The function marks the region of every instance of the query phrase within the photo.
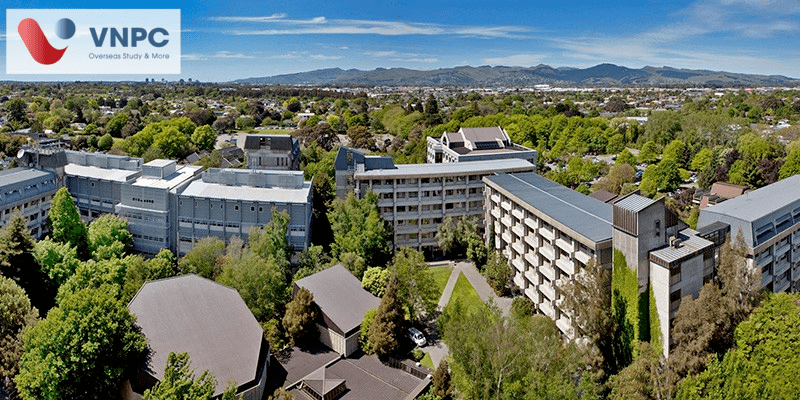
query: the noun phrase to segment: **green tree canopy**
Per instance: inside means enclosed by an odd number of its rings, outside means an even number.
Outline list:
[[[800,146],[791,151],[787,157],[785,163],[781,166],[779,174],[779,179],[784,179],[797,174],[800,174]]]
[[[629,164],[619,162],[611,168],[608,174],[599,180],[594,186],[595,189],[600,190],[604,190],[616,194],[621,194],[625,185],[628,184],[633,183],[635,179],[636,173],[635,169]]]
[[[301,345],[311,343],[318,338],[316,323],[320,316],[320,312],[316,304],[314,303],[313,294],[305,288],[301,287],[295,292],[293,300],[286,305],[286,312],[283,318],[283,324],[289,337],[294,344]]]
[[[405,326],[404,313],[397,289],[397,281],[394,279],[389,282],[369,329],[368,340],[372,347],[373,352],[382,358],[391,354],[398,350]]]
[[[31,301],[34,306],[44,313],[53,306],[54,289],[46,272],[42,270],[33,255],[35,242],[28,228],[28,220],[16,210],[0,231],[0,274],[12,279],[28,293]]]
[[[124,218],[111,214],[103,214],[89,225],[88,232],[88,240],[89,248],[93,259],[98,260],[123,257],[131,251],[133,246],[133,237],[128,228],[128,221]]]
[[[225,242],[214,236],[209,236],[199,240],[194,246],[191,251],[183,256],[179,262],[179,268],[181,272],[185,274],[192,273],[212,280],[216,278],[220,271],[220,260],[225,251]]]
[[[216,144],[217,136],[213,129],[208,125],[204,125],[202,126],[198,126],[194,131],[191,137],[191,141],[198,149],[210,151],[213,150]]]
[[[33,308],[24,290],[11,279],[0,275],[0,389],[13,390],[12,378],[17,374],[19,362],[23,348],[22,336],[25,328],[31,326],[36,322],[38,314],[37,310]]]
[[[408,311],[412,319],[419,319],[424,316],[430,316],[435,311],[439,297],[435,282],[432,275],[428,273],[428,266],[422,253],[412,248],[403,247],[397,250],[389,268],[392,275],[391,280],[396,283],[397,296]]]
[[[178,273],[175,257],[169,249],[162,249],[155,257],[141,262],[131,262],[126,269],[121,298],[126,302],[131,300],[145,282],[152,280],[161,279],[174,276]]]
[[[616,165],[624,164],[626,163],[633,167],[637,164],[637,160],[631,151],[626,148],[621,151],[616,160]]]
[[[80,216],[71,196],[66,188],[60,188],[52,198],[48,218],[48,222],[53,240],[62,243],[68,243],[78,251],[78,255],[82,258],[88,254],[88,231],[86,225],[81,221]]]
[[[152,388],[145,391],[143,395],[143,400],[211,400],[217,384],[215,377],[207,370],[202,373],[199,377],[195,378],[194,370],[191,367],[191,362],[187,353],[178,353],[170,352],[164,371],[164,378],[160,381]]]
[[[34,253],[34,257],[41,267],[43,272],[47,274],[52,283],[59,286],[72,276],[80,263],[78,259],[76,249],[67,243],[59,243],[53,241],[48,237],[36,243]]]
[[[26,400],[87,399],[103,400],[117,397],[124,377],[124,373],[141,362],[146,348],[146,338],[133,327],[135,319],[121,301],[115,297],[114,291],[104,287],[79,290],[64,297],[57,307],[52,309],[45,319],[23,333],[24,350],[15,380],[21,397]]]
[[[261,322],[265,321],[272,317],[279,315],[288,300],[285,276],[281,268],[281,262],[275,257],[263,258],[247,247],[241,248],[241,242],[232,241],[229,245],[221,264],[221,274],[216,278],[218,282],[236,289],[257,320]]]
[[[666,159],[654,165],[650,165],[645,169],[640,186],[641,190],[652,196],[661,191],[672,191],[678,188],[682,181],[677,163],[674,160]]]
[[[685,379],[679,388],[677,399],[699,399],[703,398],[722,399],[786,399],[796,397],[800,390],[800,375],[796,374],[800,366],[800,323],[800,297],[796,294],[779,293],[769,296],[760,307],[756,309],[748,320],[741,323],[735,330],[735,347],[721,359],[716,356],[710,357],[708,369],[698,375]]]
[[[376,266],[383,265],[389,259],[390,249],[388,244],[391,238],[389,228],[380,215],[377,204],[378,196],[370,192],[362,199],[357,199],[351,192],[346,199],[336,199],[333,204],[333,208],[328,214],[334,236],[332,247],[333,256],[337,258],[344,253],[353,253],[363,258],[367,266]]]
[[[691,165],[691,169],[695,171],[702,171],[707,168],[715,164],[714,154],[712,150],[707,148],[703,148],[697,152],[692,160]]]
[[[659,154],[657,145],[652,141],[647,141],[642,147],[639,154],[638,159],[639,163],[644,163],[651,164],[655,163],[658,159]]]
[[[381,267],[368,267],[364,273],[362,281],[362,286],[363,288],[377,297],[382,297],[389,280],[391,274],[389,270]]]

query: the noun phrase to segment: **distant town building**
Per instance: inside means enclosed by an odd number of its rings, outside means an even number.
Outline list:
[[[725,182],[715,182],[709,190],[697,190],[694,195],[693,202],[699,205],[701,210],[711,205],[717,204],[730,199],[740,196],[749,190],[748,186],[737,185]]]
[[[178,194],[178,254],[184,254],[190,251],[196,242],[207,236],[215,236],[227,242],[234,236],[247,240],[250,228],[264,226],[272,220],[273,211],[286,211],[290,218],[287,235],[291,245],[298,251],[306,250],[310,244],[312,191],[310,182],[303,180],[303,171],[238,170],[234,169],[210,169],[202,174],[201,179],[195,180]]]
[[[297,139],[288,135],[244,134],[240,134],[237,139],[237,146],[243,150],[246,156],[246,168],[253,169],[290,170],[299,170],[300,145]]]
[[[383,219],[391,224],[393,229],[393,243],[396,248],[406,246],[420,250],[433,251],[438,249],[437,229],[446,217],[476,217],[482,230],[484,209],[484,186],[483,177],[498,172],[525,172],[534,170],[536,166],[517,157],[501,161],[477,161],[457,163],[422,164],[405,164],[395,165],[390,157],[366,156],[361,152],[342,146],[338,151],[335,161],[337,197],[345,197],[351,192],[361,199],[370,191],[378,194],[378,205]]]
[[[504,160],[515,158],[525,160],[535,165],[537,155],[536,151],[520,145],[514,144],[505,130],[499,127],[489,127],[485,128],[462,128],[455,132],[444,132],[439,140],[432,137],[427,137],[427,163],[452,163],[470,161]]]

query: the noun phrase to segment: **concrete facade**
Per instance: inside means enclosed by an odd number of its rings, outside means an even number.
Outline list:
[[[49,212],[51,199],[59,187],[56,175],[51,172],[25,167],[18,167],[0,172],[0,227],[4,227],[17,210],[28,220],[28,227],[35,238],[43,238],[47,233],[47,217]]]
[[[452,164],[422,164],[394,165],[390,157],[368,157],[355,150],[341,146],[335,160],[337,191],[337,196],[344,197],[353,192],[361,199],[370,191],[378,195],[378,205],[383,219],[392,225],[394,248],[405,246],[430,251],[438,249],[437,229],[446,217],[475,217],[483,229],[484,201],[484,186],[483,177],[498,172],[526,172],[535,170],[535,165],[520,159],[510,159],[502,162],[486,161]]]
[[[767,186],[701,210],[698,222],[699,229],[718,223],[729,224],[732,241],[741,233],[747,250],[749,266],[761,270],[762,288],[775,292],[800,292],[800,175],[795,175]]]
[[[562,286],[575,278],[592,258],[605,267],[611,266],[611,206],[557,184],[533,173],[503,174],[483,178],[486,185],[486,225],[492,229],[495,249],[506,255],[513,271],[513,281],[536,306],[539,312],[552,318],[561,332],[571,339],[577,336],[572,323],[572,316],[560,307],[562,296]]]
[[[183,189],[201,173],[203,167],[195,166],[178,166],[174,160],[155,160],[143,165],[142,174],[133,183],[122,185],[120,202],[115,207],[116,214],[127,219],[129,223],[129,230],[133,236],[134,242],[133,247],[135,251],[149,255],[155,255],[162,249],[166,248],[174,253],[178,251],[176,242],[177,232],[177,192]]]
[[[302,171],[285,171],[210,169],[202,174],[201,179],[193,181],[177,195],[178,245],[178,254],[182,255],[190,251],[196,242],[207,236],[215,236],[227,242],[235,235],[246,241],[251,227],[262,227],[272,220],[273,211],[287,212],[290,218],[287,235],[291,245],[298,251],[306,250],[310,243],[311,220],[312,216],[311,204],[312,198],[311,182],[304,181]]]

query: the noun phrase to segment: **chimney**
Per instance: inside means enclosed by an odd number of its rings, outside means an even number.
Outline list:
[[[678,248],[682,247],[681,246],[681,241],[678,237],[672,236],[670,236],[670,240],[669,242],[671,247]]]

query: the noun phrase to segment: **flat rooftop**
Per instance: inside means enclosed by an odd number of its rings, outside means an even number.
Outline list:
[[[353,175],[357,178],[364,178],[377,177],[381,178],[411,176],[428,176],[433,177],[437,176],[462,175],[498,172],[513,172],[532,171],[536,167],[529,162],[521,159],[509,159],[500,161],[496,160],[484,161],[476,161],[457,163],[413,164],[400,164],[395,166],[395,168],[375,169],[362,172],[357,172]]]
[[[655,257],[667,263],[675,262],[685,258],[693,256],[706,249],[715,245],[712,242],[697,236],[697,232],[687,228],[679,232],[677,238],[681,240],[679,247],[670,246],[651,252],[651,257]]]
[[[231,186],[222,184],[205,182],[201,180],[196,180],[188,185],[186,189],[178,195],[204,198],[266,202],[303,203],[307,203],[311,188],[311,182],[304,182],[302,189],[291,189],[275,187],[266,188],[247,186]]]
[[[745,221],[752,222],[756,221],[793,203],[800,203],[800,175],[795,175],[790,177],[753,191],[742,194],[742,195],[708,207],[701,211],[701,213],[711,213],[725,215]]]
[[[22,167],[18,167],[6,170],[0,170],[0,187],[31,182],[34,183],[49,178],[56,178],[53,173],[37,169]]]
[[[141,175],[140,170],[129,170],[109,168],[101,168],[93,166],[87,166],[75,164],[67,164],[65,167],[65,173],[69,176],[76,176],[101,180],[121,182],[127,182]]]
[[[133,186],[149,187],[170,190],[191,179],[199,173],[204,168],[200,166],[180,166],[175,173],[173,173],[162,179],[157,177],[149,176],[140,176],[133,184]]]
[[[528,207],[539,211],[593,242],[597,243],[611,239],[613,230],[612,217],[613,209],[611,205],[558,184],[532,172],[525,173],[501,174],[484,177],[484,180],[501,189],[522,202]]]

